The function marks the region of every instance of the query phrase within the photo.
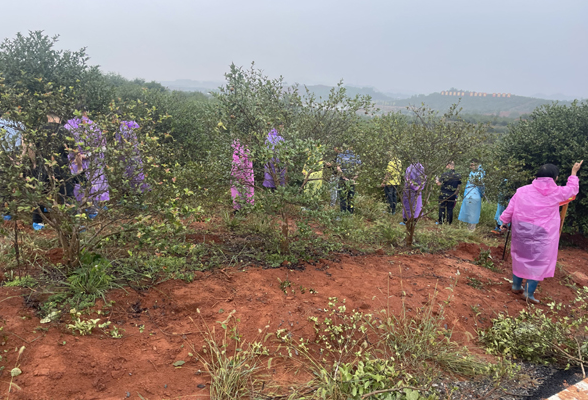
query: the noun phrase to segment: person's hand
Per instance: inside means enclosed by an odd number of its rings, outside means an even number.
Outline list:
[[[508,230],[508,225],[506,224],[502,224],[500,228],[502,232],[507,232]]]
[[[386,186],[385,183],[380,183],[382,184],[379,186],[384,187]]]
[[[575,163],[572,169],[572,175],[576,175],[579,169],[580,169],[583,162],[583,160],[582,159],[579,163]]]

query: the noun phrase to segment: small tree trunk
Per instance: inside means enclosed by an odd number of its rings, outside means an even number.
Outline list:
[[[71,267],[70,262],[70,250],[69,241],[68,241],[65,233],[60,229],[58,231],[59,239],[63,253],[63,257],[65,265],[69,268]]]
[[[14,223],[14,243],[15,255],[17,266],[17,268],[20,268],[20,251],[19,247],[18,230],[18,222],[15,218]]]
[[[409,218],[406,223],[407,229],[406,245],[409,247],[413,247],[414,234],[416,226],[416,220],[413,218]]]

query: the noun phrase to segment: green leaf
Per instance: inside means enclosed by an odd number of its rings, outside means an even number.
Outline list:
[[[185,364],[185,361],[180,360],[175,362],[174,361],[173,366],[178,367],[179,367]]]

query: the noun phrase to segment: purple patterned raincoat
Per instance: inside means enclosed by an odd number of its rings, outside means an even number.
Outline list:
[[[84,115],[81,119],[77,118],[69,120],[64,127],[73,135],[78,152],[83,156],[82,163],[82,171],[78,171],[78,165],[75,161],[75,157],[71,152],[68,156],[70,160],[70,169],[73,174],[84,173],[88,183],[88,186],[76,184],[74,188],[74,196],[78,202],[102,202],[110,200],[108,182],[104,170],[105,165],[104,154],[106,142],[99,127],[91,120]]]
[[[123,146],[132,146],[131,156],[127,159],[123,160],[128,164],[125,171],[125,178],[129,181],[131,189],[143,192],[149,190],[149,185],[143,181],[145,181],[145,176],[143,170],[143,166],[142,157],[139,148],[139,144],[135,129],[139,129],[139,125],[134,121],[122,121],[119,130],[115,136],[116,140]]]
[[[265,173],[264,174],[264,179],[263,186],[267,188],[277,188],[273,178],[273,174],[277,177],[279,173],[280,181],[280,186],[285,186],[285,181],[286,169],[284,168],[276,172],[276,168],[275,164],[280,164],[279,160],[274,158],[269,163],[264,166]],[[284,141],[283,137],[279,135],[276,129],[272,129],[268,134],[268,137],[266,143],[270,149],[274,149],[279,142]]]
[[[426,177],[424,167],[419,163],[412,164],[406,169],[405,176],[405,184],[403,192],[403,219],[419,218],[422,210],[422,191],[424,188],[426,181]],[[412,212],[414,209],[414,215]]]

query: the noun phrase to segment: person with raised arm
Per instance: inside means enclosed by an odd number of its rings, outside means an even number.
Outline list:
[[[565,186],[558,186],[556,183],[559,173],[558,167],[552,164],[545,164],[540,168],[531,184],[519,188],[511,199],[506,209],[500,216],[502,223],[501,229],[506,232],[509,222],[511,226],[512,240],[511,249],[513,276],[512,292],[522,293],[527,300],[534,303],[540,303],[533,295],[539,282],[554,275],[557,260],[560,229],[560,221],[559,204],[573,196],[579,192],[579,180],[577,173],[583,162],[575,163]],[[523,279],[527,280],[523,289]]]

